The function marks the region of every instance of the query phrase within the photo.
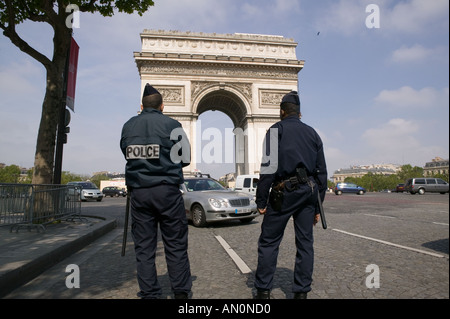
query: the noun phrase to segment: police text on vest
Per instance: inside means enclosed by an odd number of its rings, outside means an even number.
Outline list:
[[[126,158],[127,160],[132,159],[159,159],[160,157],[160,145],[155,144],[151,144],[149,145],[131,145],[127,146],[126,151]]]

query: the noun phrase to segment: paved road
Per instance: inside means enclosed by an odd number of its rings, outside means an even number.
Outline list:
[[[318,225],[315,229],[315,268],[311,299],[449,299],[449,195],[432,194],[418,195],[387,193],[369,193],[362,196],[347,194],[340,196],[327,194],[325,206],[329,228],[325,231]],[[117,228],[89,246],[50,269],[28,284],[12,292],[7,298],[62,298],[135,299],[138,289],[135,276],[135,264],[131,236],[129,236],[126,257],[120,257],[125,198],[107,198],[100,202],[82,203],[82,214],[117,217],[119,224]],[[252,299],[253,290],[253,273],[256,268],[258,239],[262,217],[258,217],[251,224],[242,224],[238,221],[211,225],[205,228],[189,227],[189,253],[194,281],[192,299]],[[280,249],[272,297],[278,299],[287,299],[292,297],[291,289],[295,252],[293,225],[289,222]],[[162,242],[160,240],[157,253],[157,264],[160,282],[163,286],[163,298],[171,298]],[[77,264],[80,270],[80,288],[67,289],[65,282],[66,265]]]

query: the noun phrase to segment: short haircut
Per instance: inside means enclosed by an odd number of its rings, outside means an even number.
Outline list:
[[[282,110],[284,110],[287,115],[292,115],[294,114],[299,115],[300,113],[300,106],[292,103],[286,102],[285,102],[280,105],[280,106]]]
[[[151,95],[150,95],[143,97],[142,102],[143,107],[146,108],[150,108],[157,109],[161,106],[163,101],[162,99],[162,95],[160,94],[153,94]]]

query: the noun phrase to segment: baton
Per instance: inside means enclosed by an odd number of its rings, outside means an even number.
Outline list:
[[[318,203],[320,215],[320,217],[323,229],[327,229],[327,225],[325,217],[325,214],[323,208],[322,202],[320,196],[320,192],[318,192]]]
[[[130,192],[128,191],[127,193],[126,208],[124,225],[124,229],[122,247],[121,257],[125,256],[125,252],[127,239],[128,225],[129,214],[130,206]]]

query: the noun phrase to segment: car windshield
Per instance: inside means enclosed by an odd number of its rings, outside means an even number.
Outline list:
[[[210,179],[186,179],[185,181],[185,185],[188,191],[190,192],[195,191],[216,190],[225,190],[225,189],[221,184],[214,180]]]
[[[79,186],[83,189],[95,189],[98,187],[94,184],[89,182],[82,182],[84,183],[79,183],[75,184],[75,186]]]

